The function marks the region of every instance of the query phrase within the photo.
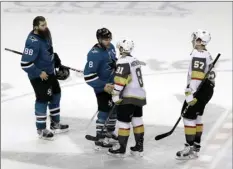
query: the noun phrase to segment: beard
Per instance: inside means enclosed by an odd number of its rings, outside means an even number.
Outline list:
[[[49,28],[44,29],[46,30],[42,30],[38,29],[38,33],[42,38],[47,39],[51,39],[51,34]]]

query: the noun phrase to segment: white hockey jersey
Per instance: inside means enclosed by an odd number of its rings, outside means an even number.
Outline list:
[[[124,100],[122,100],[121,104],[132,104],[140,106],[142,106],[146,105],[146,93],[144,87],[142,76],[141,67],[140,62],[135,58],[131,56],[124,56],[119,58],[116,64],[117,68],[116,69],[114,81],[114,93],[121,93],[120,97]],[[124,89],[122,93],[120,92]]]
[[[194,49],[192,53],[191,54],[191,61],[188,72],[187,85],[186,93],[187,92],[191,92],[192,94],[195,93],[202,80],[204,79],[206,73],[207,73],[212,62],[213,61],[211,56],[209,52],[205,50],[199,51],[195,49]],[[214,81],[212,78],[212,82],[214,83]]]

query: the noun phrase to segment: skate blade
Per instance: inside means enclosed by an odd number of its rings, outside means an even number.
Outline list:
[[[110,138],[109,143],[114,145],[118,143],[118,140],[111,139]]]
[[[103,150],[101,146],[95,146],[94,149],[96,152]]]
[[[105,150],[111,148],[113,147],[111,145],[107,146],[101,146],[95,145],[94,150],[97,151]]]
[[[69,131],[69,129],[62,129],[64,130],[58,129],[52,129],[51,131],[55,134],[59,134],[64,133]]]
[[[54,141],[54,137],[49,138],[40,136],[39,135],[39,139],[44,140],[50,141]]]
[[[181,156],[183,157],[176,156],[176,159],[179,160],[190,160],[197,159],[199,157],[195,155],[190,155],[188,156]]]
[[[132,151],[130,151],[130,154],[137,157],[143,157],[144,156],[144,152]]]
[[[126,156],[126,154],[113,154],[109,152],[107,154],[114,157],[121,158],[125,158]]]
[[[106,151],[104,150],[109,149],[109,147],[96,146],[95,144],[94,151],[98,152],[102,151]],[[111,147],[110,146],[110,148],[111,148]]]

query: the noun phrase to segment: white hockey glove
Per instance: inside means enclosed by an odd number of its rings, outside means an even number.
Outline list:
[[[122,102],[122,100],[119,95],[119,91],[113,90],[112,95],[112,99],[115,104],[118,105]]]
[[[198,99],[194,98],[190,88],[188,88],[185,90],[186,100],[187,104],[190,106],[192,106],[196,104],[197,100]]]
[[[115,104],[118,105],[122,102],[122,99],[119,98],[119,95],[115,95],[117,96],[113,96],[112,99]]]

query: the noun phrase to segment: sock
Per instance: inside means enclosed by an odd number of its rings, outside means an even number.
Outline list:
[[[96,121],[96,133],[97,137],[102,138],[100,139],[105,138],[106,133],[106,129],[103,130],[104,125],[106,120],[108,116],[108,113],[106,112],[99,111],[97,117],[98,119]]]
[[[184,125],[185,133],[186,143],[187,143],[191,146],[193,146],[196,134],[196,120],[192,120],[184,118]]]
[[[196,133],[195,140],[195,144],[200,146],[202,133],[203,133],[203,124],[197,124],[196,127]]]
[[[107,131],[109,132],[113,132],[115,129],[116,122],[117,120],[117,115],[115,111],[113,114],[112,112],[112,114],[109,118],[107,125]]]
[[[201,145],[201,138],[203,131],[203,129],[202,116],[198,116],[196,120],[196,131],[195,142],[194,140],[195,147],[200,149]]]
[[[126,151],[127,144],[130,133],[130,123],[128,122],[124,122],[118,121],[119,130],[118,131],[118,140],[120,145],[120,149],[124,152]]]
[[[35,104],[35,110],[36,120],[36,124],[37,130],[39,130],[46,129],[46,125],[47,113],[46,114],[47,107],[47,103],[45,102],[36,101]]]
[[[136,145],[141,145],[139,144],[143,145],[144,137],[144,127],[142,117],[133,117],[131,122],[132,122],[133,127],[134,131],[134,134]]]
[[[144,125],[142,125],[134,127],[134,135],[136,144],[138,144],[141,145],[139,144],[143,145],[144,137]]]
[[[118,139],[120,146],[120,147],[125,153],[126,149],[128,140],[130,133],[130,128],[119,128],[118,133]]]
[[[60,102],[61,94],[59,93],[60,94],[55,94],[52,96],[52,100],[51,101],[49,104],[50,115],[51,123],[59,123],[60,121]]]

